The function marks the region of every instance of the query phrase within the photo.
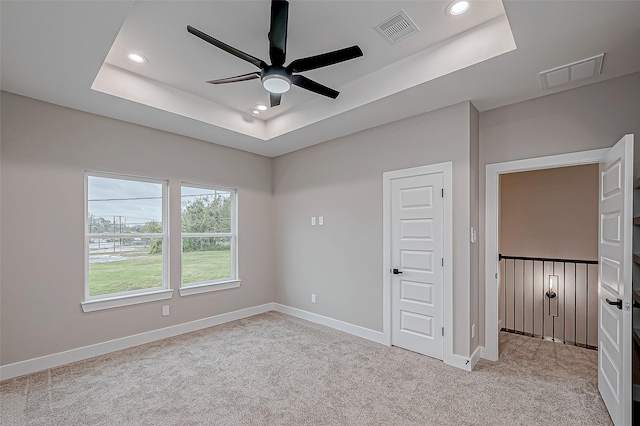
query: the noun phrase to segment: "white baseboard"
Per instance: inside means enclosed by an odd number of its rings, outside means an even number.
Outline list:
[[[482,346],[478,346],[473,353],[471,357],[470,366],[470,370],[474,370],[475,366],[480,359],[484,348]]]
[[[475,366],[479,360],[483,349],[483,347],[478,346],[473,353],[469,358],[454,354],[445,357],[444,362],[449,365],[462,369],[466,371],[472,371]]]
[[[0,366],[0,380],[3,380],[63,365],[120,350],[187,333],[267,312],[275,309],[272,302],[261,305],[235,311],[181,324],[100,343],[40,357],[11,364]]]
[[[324,316],[299,309],[276,303],[273,303],[273,310],[325,326],[339,330],[353,335],[386,345],[386,341],[383,332],[373,330]]]
[[[498,350],[498,345],[496,341],[495,346],[491,345],[490,347],[484,346],[481,347],[481,358],[486,359],[490,361],[497,361],[499,357]],[[498,322],[498,335],[502,328],[503,322],[502,318]],[[485,346],[487,343],[487,339],[485,336]]]
[[[450,354],[449,356],[445,356],[443,360],[445,364],[467,371],[471,371],[472,367],[471,366],[471,359],[469,358],[454,354]]]

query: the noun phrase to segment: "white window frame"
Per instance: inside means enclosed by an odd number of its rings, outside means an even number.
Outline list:
[[[231,232],[227,233],[217,233],[213,232],[199,233],[189,233],[181,232],[180,243],[180,286],[179,291],[181,296],[185,296],[240,287],[241,281],[238,275],[238,227],[237,223],[238,199],[236,189],[212,185],[196,184],[188,182],[181,182],[180,189],[180,208],[182,209],[182,187],[197,188],[205,190],[214,190],[229,192],[230,196],[231,210]],[[219,279],[185,284],[183,282],[182,264],[183,260],[183,237],[195,237],[199,238],[214,237],[230,237],[230,272],[231,276]],[[180,228],[182,231],[182,217],[180,217]]]
[[[120,174],[86,171],[84,179],[84,234],[85,240],[84,244],[85,256],[84,281],[85,297],[81,305],[84,312],[89,312],[161,300],[170,299],[173,295],[173,291],[169,287],[169,254],[170,248],[168,231],[169,227],[168,200],[168,181],[164,180]],[[94,238],[162,238],[162,286],[158,287],[94,296],[90,296],[89,287],[89,241]],[[162,184],[162,233],[90,233],[88,227],[88,195],[89,177],[94,177]]]

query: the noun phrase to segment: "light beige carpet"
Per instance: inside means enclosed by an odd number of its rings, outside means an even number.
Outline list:
[[[527,337],[500,333],[501,355],[499,362],[480,361],[471,374],[449,366],[442,362],[394,347],[388,347],[275,312],[265,314],[7,381],[0,383],[1,401],[0,423],[4,426],[13,425],[533,425],[610,425],[611,421],[597,390],[596,377],[597,353],[593,351]]]

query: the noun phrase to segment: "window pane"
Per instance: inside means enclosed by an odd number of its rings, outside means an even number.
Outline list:
[[[231,238],[227,237],[183,237],[183,244],[182,267],[182,275],[183,285],[191,284],[231,277],[231,247],[230,242]]]
[[[182,220],[182,232],[195,233],[214,232],[227,233],[231,232],[231,195],[229,191],[188,187],[183,186],[181,196]]]
[[[162,287],[163,283],[162,254],[162,238],[99,238],[89,240],[89,296],[96,296],[145,289]]]
[[[162,184],[122,179],[88,176],[88,233],[131,233],[135,232],[162,233]]]

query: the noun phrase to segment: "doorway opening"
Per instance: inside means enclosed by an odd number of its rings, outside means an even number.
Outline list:
[[[598,207],[599,169],[598,164],[583,165],[501,174],[499,178],[499,292],[498,309],[500,330],[513,333],[597,350],[598,268]]]

